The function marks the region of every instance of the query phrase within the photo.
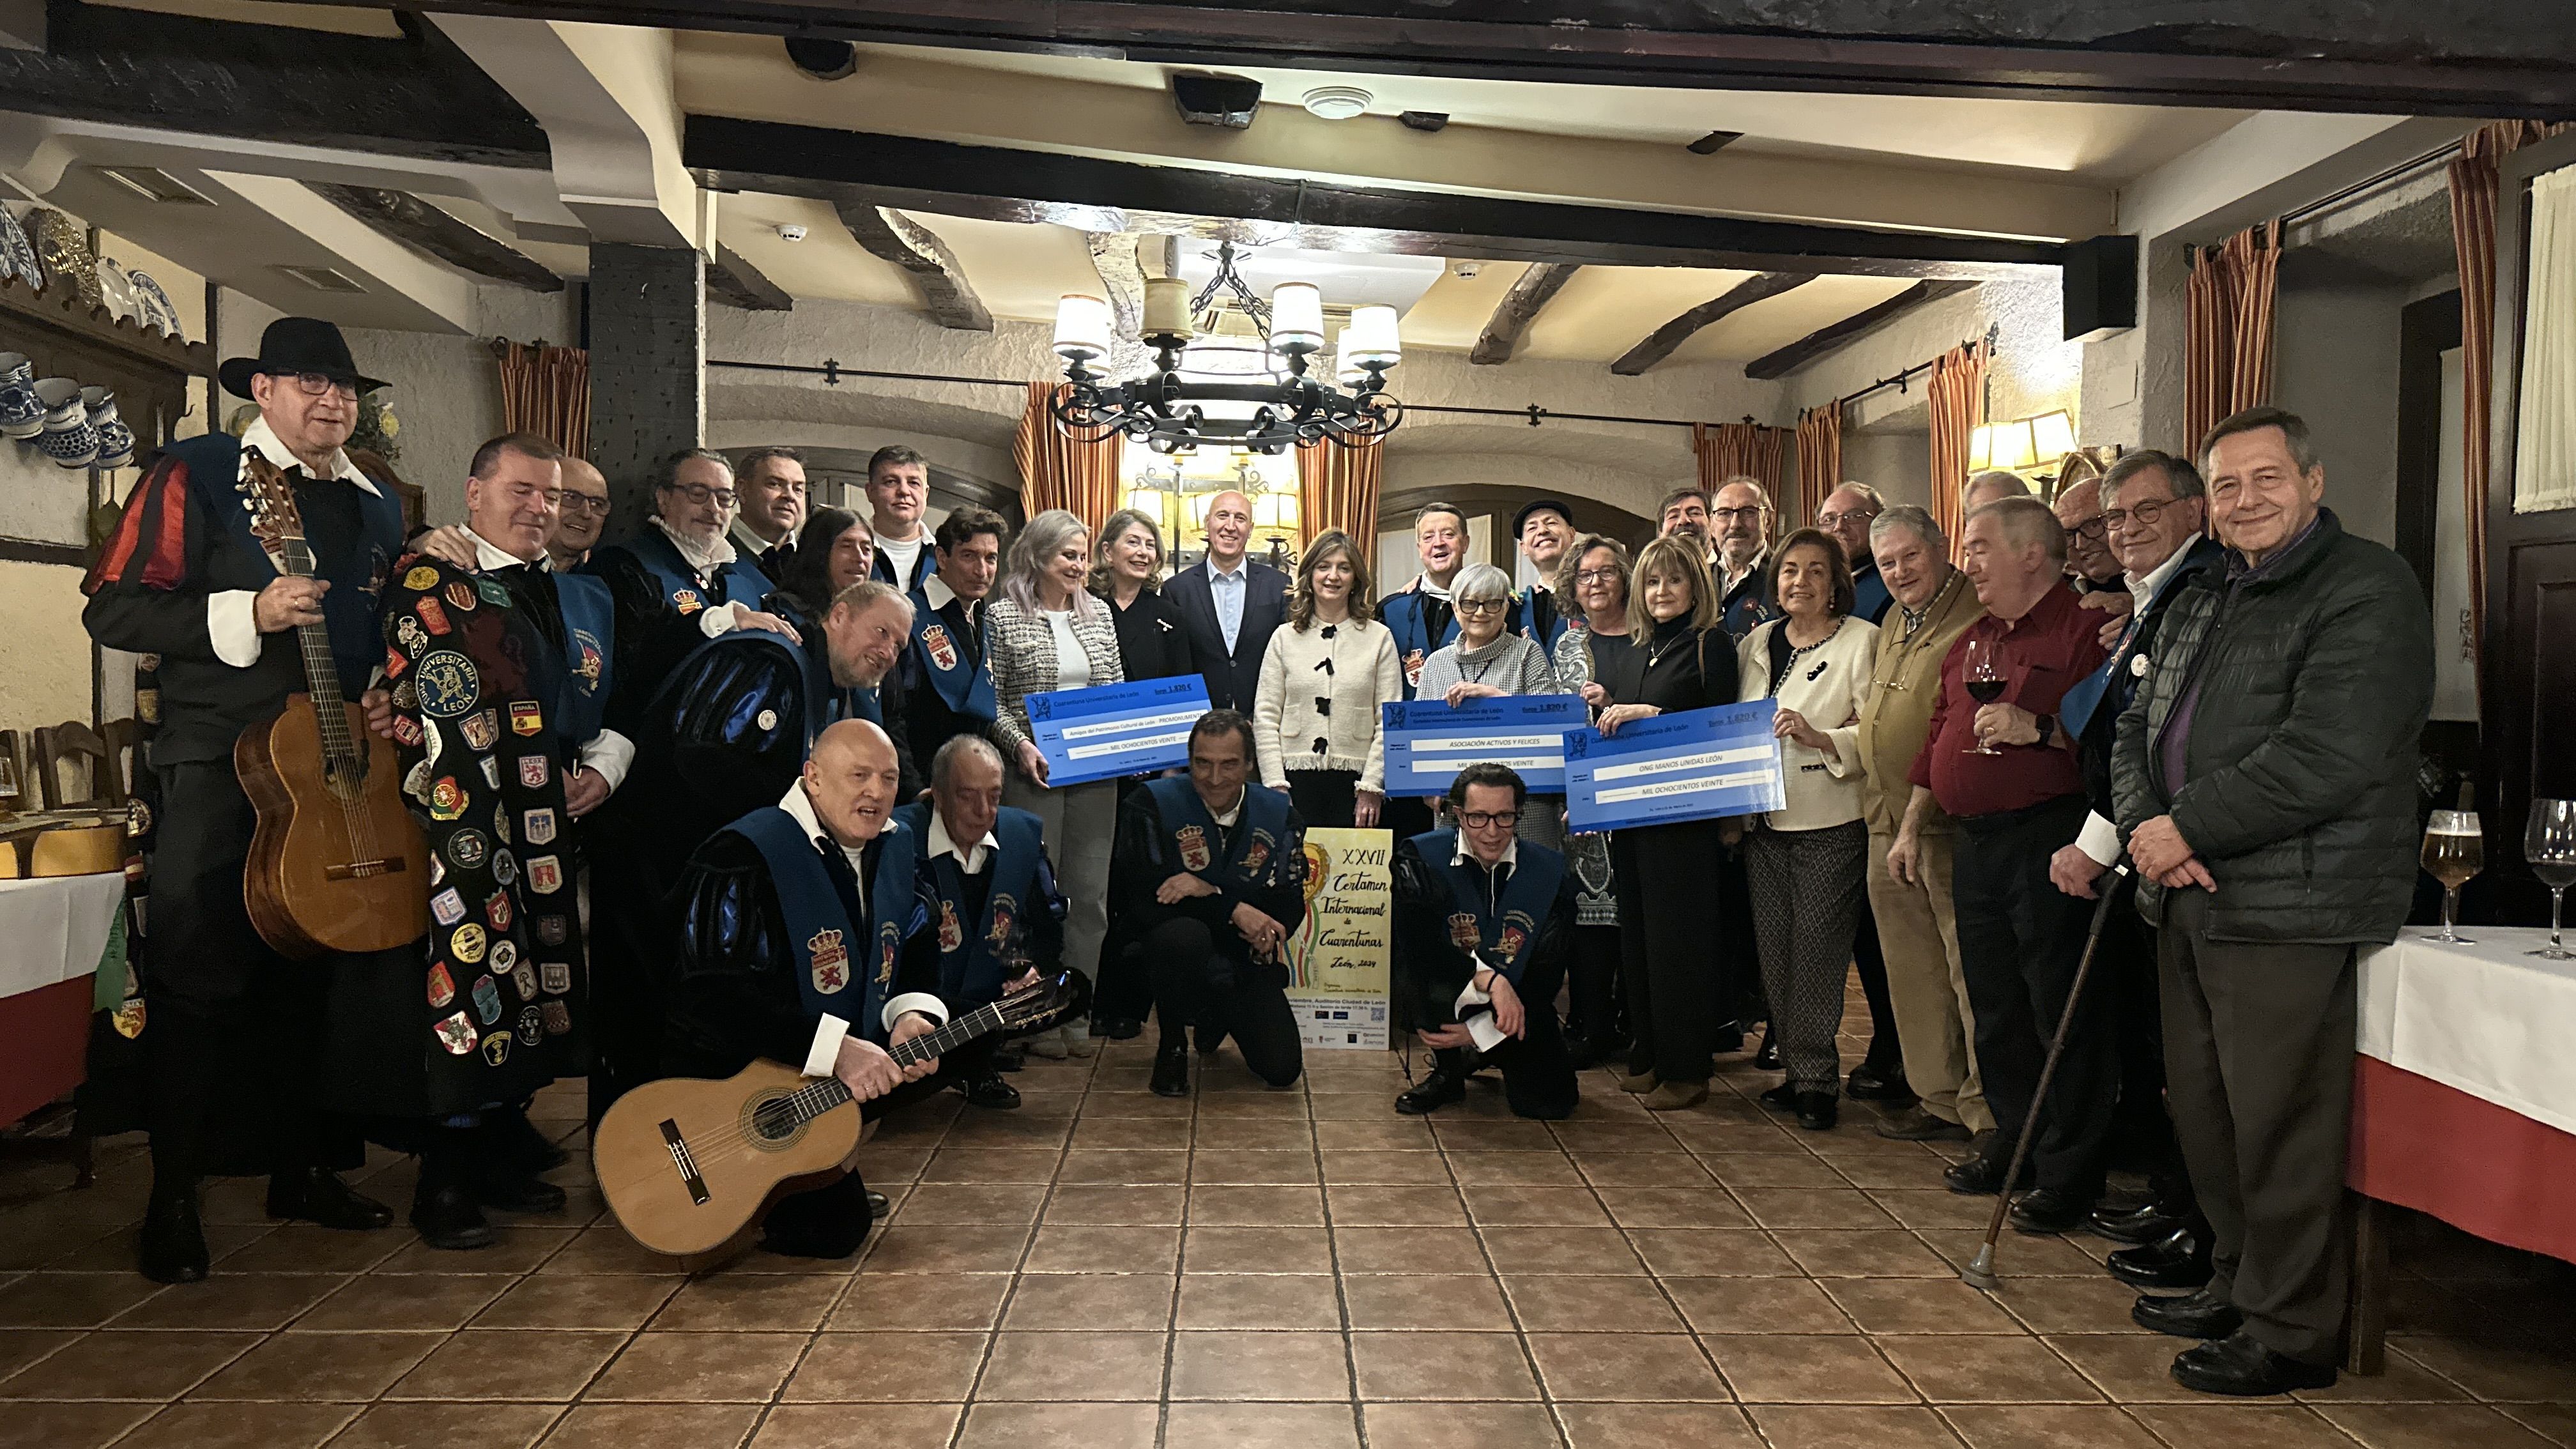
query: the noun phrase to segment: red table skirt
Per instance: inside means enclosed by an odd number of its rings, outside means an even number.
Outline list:
[[[52,985],[0,999],[0,1127],[13,1123],[83,1083],[95,978],[87,973]]]
[[[2576,1137],[2440,1083],[2366,1056],[2357,1059],[2348,1181],[2351,1188],[2375,1199],[2423,1211],[2482,1239],[2576,1262]]]

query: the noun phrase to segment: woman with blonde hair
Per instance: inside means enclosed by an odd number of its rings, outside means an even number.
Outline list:
[[[1289,794],[1298,816],[1308,826],[1375,828],[1385,799],[1382,704],[1404,698],[1402,674],[1391,631],[1372,617],[1369,570],[1350,536],[1335,529],[1315,537],[1301,557],[1286,623],[1276,629],[1264,655],[1252,715],[1261,783]]]
[[[1113,780],[1050,788],[1046,764],[1031,735],[1026,696],[1123,682],[1125,677],[1110,609],[1085,588],[1091,560],[1091,532],[1074,513],[1052,508],[1031,519],[1011,544],[999,597],[987,608],[988,658],[999,712],[991,734],[1010,766],[1004,785],[1004,803],[1037,814],[1068,910],[1062,962],[1095,980],[1105,931],[1109,848],[1116,826],[1117,783]],[[1042,1037],[1029,1048],[1038,1055],[1088,1054],[1088,1023],[1065,1027],[1062,1043]]]

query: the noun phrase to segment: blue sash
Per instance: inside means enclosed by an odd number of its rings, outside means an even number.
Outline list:
[[[1513,624],[1516,631],[1538,644],[1552,661],[1557,644],[1570,625],[1565,613],[1552,591],[1546,591],[1543,605],[1540,590],[1534,589],[1515,596]]]
[[[615,607],[605,580],[592,576],[565,573],[552,575],[562,620],[565,676],[559,694],[556,721],[568,749],[575,749],[600,733],[605,706],[613,684]]]
[[[1001,955],[1025,911],[1042,906],[1034,900],[1042,849],[1042,821],[1033,813],[1007,806],[1001,810],[993,830],[1000,849],[988,863],[990,883],[983,912],[970,933],[960,914],[967,899],[957,857],[945,853],[925,860],[921,877],[933,896],[940,955],[940,994],[945,1001],[981,1005],[999,999],[1004,983],[1016,974]],[[926,851],[934,805],[920,801],[894,813]]]
[[[2096,672],[2070,685],[2062,696],[2058,713],[2060,725],[2070,737],[2082,736],[2095,711],[2108,701],[2115,710],[2124,709],[2134,693],[2137,676],[2132,673],[2136,642],[2145,619],[2153,616],[2176,587],[2195,574],[2194,560],[2176,568],[2142,610],[2134,610],[2117,645]],[[2186,546],[2197,554],[2207,539]]]
[[[693,614],[714,604],[739,602],[756,607],[775,587],[754,561],[739,555],[719,570],[711,590],[702,588],[691,566],[660,527],[649,524],[625,546],[663,588],[667,602],[684,614]]]
[[[353,697],[386,658],[379,614],[380,594],[405,538],[401,501],[391,486],[378,482],[374,494],[356,488],[362,527],[362,545],[355,555],[325,558],[315,549],[315,576],[332,584],[323,601],[324,624],[343,691]],[[243,484],[240,442],[228,433],[214,432],[173,445],[169,451],[186,465],[189,484],[210,517],[220,520],[227,535],[249,556],[274,572],[274,563],[255,534]]]
[[[876,580],[896,585],[915,599],[917,609],[923,605],[924,582],[936,569],[935,546],[926,530],[913,570],[914,577],[908,580],[895,579],[890,556],[881,549],[876,551],[872,560],[870,576]]]
[[[1440,829],[1410,839],[1428,869],[1447,882],[1455,909],[1445,922],[1449,942],[1463,953],[1477,953],[1516,985],[1521,981],[1532,948],[1552,909],[1565,872],[1565,858],[1558,852],[1523,841],[1518,843],[1515,866],[1494,907],[1487,904],[1483,868],[1473,862],[1456,863],[1459,840],[1455,829]]]
[[[1454,610],[1443,634],[1437,640],[1430,637],[1427,620],[1426,597],[1417,584],[1384,599],[1380,611],[1381,622],[1390,630],[1401,667],[1403,698],[1413,700],[1422,665],[1432,651],[1457,639],[1459,632]]]
[[[1182,868],[1219,888],[1240,893],[1244,888],[1265,885],[1289,837],[1292,814],[1287,794],[1247,781],[1231,854],[1220,862],[1213,847],[1221,832],[1189,777],[1155,779],[1147,783]]]
[[[917,841],[905,825],[893,820],[880,836],[880,856],[868,887],[872,916],[865,937],[853,932],[848,905],[803,826],[783,808],[774,806],[752,811],[726,828],[750,842],[764,858],[785,919],[801,1000],[809,1017],[840,1016],[861,1036],[882,1043],[888,1034],[881,1020],[906,937],[919,925],[920,906],[914,887]],[[855,974],[861,988],[855,1000],[845,994]]]
[[[980,646],[975,660],[970,660],[963,641],[956,638],[949,621],[932,609],[923,590],[917,589],[911,594],[914,606],[912,644],[928,680],[952,712],[989,724],[998,717],[994,685]]]

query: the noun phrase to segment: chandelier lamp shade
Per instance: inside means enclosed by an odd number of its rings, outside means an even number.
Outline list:
[[[1090,366],[1115,351],[1117,316],[1105,298],[1079,293],[1061,297],[1052,350],[1066,365],[1053,410],[1062,427],[1095,436],[1116,433],[1166,455],[1209,445],[1277,455],[1296,445],[1329,442],[1349,447],[1383,438],[1402,422],[1403,404],[1388,391],[1385,374],[1402,360],[1396,311],[1388,305],[1354,307],[1329,356],[1323,300],[1316,284],[1299,281],[1281,282],[1266,301],[1255,296],[1234,268],[1231,245],[1220,247],[1217,274],[1194,299],[1180,278],[1151,278],[1145,284],[1139,331],[1154,360],[1142,376],[1119,382]],[[1223,292],[1258,335],[1201,334],[1197,318],[1210,315]]]

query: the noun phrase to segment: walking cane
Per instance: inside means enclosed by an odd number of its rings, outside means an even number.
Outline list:
[[[2048,1090],[2059,1061],[2119,884],[2132,873],[2124,857],[2106,871],[2087,939],[2030,1105],[2027,1110],[1981,1246],[1970,1264],[1960,1271],[1963,1281],[1980,1291],[1993,1292],[2000,1286],[1993,1267],[1996,1247],[2012,1201],[2012,1191],[2026,1162]]]

